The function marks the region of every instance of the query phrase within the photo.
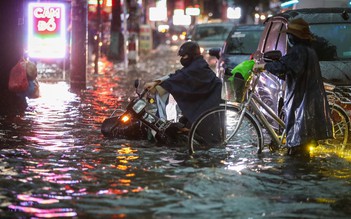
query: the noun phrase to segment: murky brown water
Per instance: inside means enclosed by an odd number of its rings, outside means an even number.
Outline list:
[[[192,157],[188,155],[185,148],[160,147],[146,141],[134,141],[105,139],[100,132],[100,124],[113,110],[116,106],[123,107],[133,92],[132,84],[136,77],[147,80],[154,75],[161,75],[165,72],[171,72],[175,66],[160,57],[156,57],[139,69],[126,72],[117,69],[113,74],[90,76],[87,90],[77,93],[70,92],[68,84],[64,82],[52,83],[41,82],[42,98],[29,101],[30,109],[24,116],[9,118],[0,118],[1,129],[0,134],[0,218],[201,218],[349,218],[351,214],[351,183],[350,152],[337,150],[332,147],[318,147],[310,159],[288,158],[282,153],[267,153],[249,158],[242,157],[239,151],[218,150]]]

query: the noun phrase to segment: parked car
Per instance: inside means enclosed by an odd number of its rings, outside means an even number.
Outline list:
[[[201,52],[204,57],[209,63],[210,67],[214,67],[217,61],[214,57],[210,57],[208,53],[209,49],[215,47],[221,47],[234,25],[233,23],[225,22],[217,22],[213,23],[203,23],[197,24],[191,27],[187,33],[186,40],[196,41],[199,44]]]
[[[230,76],[233,68],[237,65],[244,61],[252,58],[251,55],[256,51],[261,35],[263,31],[264,27],[263,25],[238,25],[233,28],[228,35],[222,47],[217,47],[209,49],[209,55],[217,58],[218,60],[216,66],[216,73],[218,77],[222,78],[226,75]]]
[[[253,59],[253,55],[256,50],[264,29],[264,25],[237,25],[231,30],[222,47],[210,48],[209,53],[210,55],[218,60],[215,68],[217,76],[222,79],[223,82],[228,80],[229,77],[232,76],[232,70],[239,64],[247,60]],[[282,103],[282,97],[281,80],[271,74],[263,73],[257,88],[258,94],[262,100],[276,112],[278,111],[278,107],[281,107]],[[277,124],[272,123],[273,126],[278,127]]]
[[[263,63],[263,54],[268,51],[279,50],[284,56],[287,51],[287,34],[280,31],[286,30],[289,21],[293,19],[302,18],[309,23],[310,30],[315,38],[312,45],[315,49],[320,61],[321,72],[323,77],[326,82],[330,82],[336,86],[337,95],[341,98],[343,105],[351,116],[351,42],[351,8],[312,8],[308,9],[303,9],[289,10],[271,17],[265,21],[265,27],[260,40],[256,51],[253,57],[258,62]],[[273,102],[281,97],[272,97]],[[273,109],[277,109],[274,105]]]
[[[346,85],[351,85],[351,21],[350,17],[351,8],[315,8],[313,9],[308,9],[290,10],[280,14],[271,17],[266,20],[264,30],[256,51],[254,55],[255,60],[263,61],[262,58],[264,52],[272,50],[280,50],[284,56],[287,51],[287,38],[286,33],[281,33],[282,30],[286,30],[289,20],[298,18],[302,18],[309,23],[310,29],[316,39],[312,45],[315,49],[319,58],[323,78],[332,83],[339,86]]]

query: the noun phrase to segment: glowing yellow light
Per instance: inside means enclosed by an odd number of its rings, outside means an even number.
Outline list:
[[[135,160],[139,158],[139,156],[128,156],[127,160]]]
[[[127,164],[129,162],[126,160],[119,160],[119,162],[123,164]]]
[[[121,117],[121,121],[124,123],[128,122],[130,120],[130,116],[128,115],[124,115]]]
[[[129,147],[125,147],[120,149],[117,151],[121,154],[130,154],[135,152],[138,151]]]
[[[139,192],[143,191],[144,189],[140,187],[137,188],[132,190],[132,192],[136,193]]]
[[[158,27],[158,31],[164,33],[168,31],[169,29],[169,25],[159,25]]]
[[[119,179],[119,182],[125,184],[130,184],[131,180],[129,179]]]
[[[119,165],[118,164],[117,169],[122,170],[126,170],[129,168],[127,166],[123,165]]]

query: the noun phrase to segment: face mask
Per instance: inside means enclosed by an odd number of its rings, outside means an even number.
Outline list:
[[[185,67],[187,67],[191,64],[192,60],[193,59],[189,58],[184,59],[183,56],[180,60],[180,63]]]

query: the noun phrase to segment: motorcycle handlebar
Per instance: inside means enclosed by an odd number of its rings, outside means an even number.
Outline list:
[[[142,98],[149,90],[148,89],[144,89],[142,93],[140,94],[140,98]]]

